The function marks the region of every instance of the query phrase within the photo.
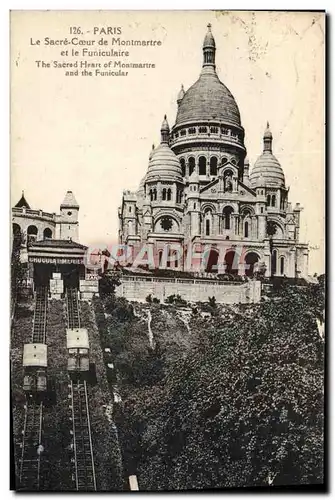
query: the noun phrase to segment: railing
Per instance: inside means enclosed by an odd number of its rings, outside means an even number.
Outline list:
[[[23,207],[13,207],[12,209],[12,213],[18,215],[30,215],[34,217],[38,217],[43,218],[50,220],[55,220],[56,214],[54,213],[50,213],[39,210],[30,209]]]
[[[210,285],[227,286],[231,286],[242,285],[246,283],[246,281],[233,281],[215,280],[208,278],[197,279],[185,278],[164,278],[141,276],[127,276],[123,275],[120,279],[122,281],[137,281],[141,282],[145,281],[150,282],[158,282],[186,284],[202,284],[202,285],[206,284]]]

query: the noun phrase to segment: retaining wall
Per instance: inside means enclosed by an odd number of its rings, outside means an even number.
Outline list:
[[[166,280],[153,278],[148,280],[139,278],[133,279],[126,279],[122,278],[120,286],[116,288],[116,295],[120,297],[124,297],[129,300],[135,300],[143,303],[149,294],[157,298],[162,302],[169,296],[174,294],[179,295],[185,300],[189,302],[208,301],[208,297],[215,297],[217,302],[230,304],[237,303],[256,303],[260,301],[261,293],[261,283],[258,281],[249,281],[245,283],[218,283],[214,281],[199,280]]]

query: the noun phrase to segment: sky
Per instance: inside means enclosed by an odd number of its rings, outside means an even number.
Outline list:
[[[51,11],[37,12],[12,12],[11,27],[11,203],[17,203],[23,189],[31,207],[57,213],[67,190],[72,190],[80,206],[80,241],[85,244],[109,244],[117,239],[118,221],[117,211],[124,189],[135,190],[146,172],[152,143],[158,144],[163,117],[166,113],[171,127],[174,122],[177,108],[176,99],[182,82],[186,90],[198,79],[202,62],[202,43],[210,21],[216,42],[216,62],[218,76],[232,92],[239,107],[245,134],[245,141],[251,168],[262,150],[262,136],[268,119],[273,135],[273,152],[282,164],[292,204],[299,202],[304,208],[301,217],[301,242],[310,242],[310,272],[324,272],[324,125],[325,121],[324,68],[324,17],[322,13],[293,12],[155,11],[143,12]],[[162,46],[136,47],[121,47],[130,52],[129,61],[155,63],[156,69],[130,70],[127,77],[65,76],[65,69],[37,68],[36,60],[75,62],[76,57],[60,55],[67,47],[43,44],[45,36],[56,41],[71,37],[69,27],[79,27],[83,33],[79,39],[98,41],[103,36],[93,35],[94,27],[103,28],[122,27],[122,39],[161,40]],[[104,50],[110,49],[111,35],[106,35],[109,44]],[[94,62],[106,59],[90,58]]]

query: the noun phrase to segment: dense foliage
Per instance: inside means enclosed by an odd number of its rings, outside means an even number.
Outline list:
[[[169,353],[163,345],[163,339],[173,336],[176,328],[164,330],[164,319],[167,314],[166,306],[153,306],[161,319],[161,327],[156,332],[156,352],[151,352],[145,341],[145,334],[138,319],[130,314],[119,314],[120,303],[110,305],[111,322],[105,331],[106,340],[115,346],[121,385],[125,396],[119,412],[116,417],[123,448],[126,471],[137,474],[141,489],[158,490],[304,484],[323,483],[323,377],[324,343],[318,332],[316,318],[321,317],[324,307],[324,286],[322,278],[318,284],[301,287],[281,285],[274,295],[258,305],[223,306],[208,304],[214,313],[202,325],[198,313],[192,314],[190,337],[192,341],[187,344],[180,344],[177,357],[175,346]],[[175,309],[174,315],[182,314]]]

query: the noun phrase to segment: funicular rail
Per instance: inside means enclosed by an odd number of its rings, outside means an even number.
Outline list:
[[[20,464],[19,477],[20,485],[19,490],[35,491],[40,489],[41,475],[41,454],[43,450],[42,445],[43,403],[28,399],[25,406],[24,425],[22,436],[22,447]]]
[[[76,489],[79,491],[97,491],[93,449],[91,431],[87,387],[86,381],[78,379],[74,382],[71,378],[70,386],[71,394],[72,424],[75,476]],[[67,291],[66,296],[68,323],[68,328],[80,328],[80,318],[77,289],[69,288]]]
[[[24,425],[22,433],[21,454],[19,469],[19,490],[34,491],[40,489],[41,483],[41,458],[43,450],[42,442],[43,420],[43,402],[35,399],[32,394],[28,394],[26,398],[26,403],[24,407]],[[31,343],[46,343],[46,333],[47,313],[48,305],[47,300],[48,287],[41,286],[36,289],[33,329]]]
[[[46,343],[46,325],[47,319],[48,297],[48,290],[46,286],[37,287],[36,292],[35,306],[33,327],[32,338],[32,343]]]

